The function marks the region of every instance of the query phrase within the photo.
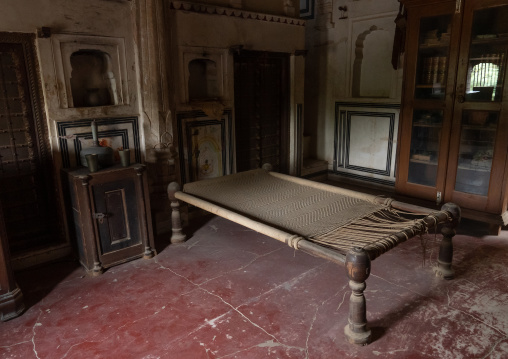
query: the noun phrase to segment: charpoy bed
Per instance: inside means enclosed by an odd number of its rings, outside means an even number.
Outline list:
[[[362,345],[371,342],[371,332],[367,325],[364,291],[371,267],[371,261],[406,240],[440,226],[443,237],[441,241],[436,274],[446,279],[454,277],[451,265],[453,253],[452,239],[455,234],[455,228],[460,220],[460,208],[452,203],[445,204],[440,211],[434,211],[385,198],[357,192],[273,172],[267,164],[261,169],[186,184],[181,192],[178,182],[169,183],[168,192],[172,209],[172,243],[183,242],[186,238],[182,231],[178,199],[283,242],[295,249],[345,265],[351,291],[348,322],[344,331],[349,342]]]

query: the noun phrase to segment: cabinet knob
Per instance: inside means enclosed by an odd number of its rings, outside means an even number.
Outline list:
[[[459,103],[464,103],[465,101],[465,96],[463,95],[458,95],[457,99]]]

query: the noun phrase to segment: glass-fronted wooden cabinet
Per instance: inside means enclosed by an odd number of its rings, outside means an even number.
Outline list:
[[[508,105],[507,94],[506,65],[508,54],[508,0],[460,0],[454,1],[402,0],[408,12],[406,39],[404,81],[399,142],[399,157],[396,188],[397,192],[439,202],[449,201],[457,203],[464,208],[500,216],[506,210],[507,200]]]

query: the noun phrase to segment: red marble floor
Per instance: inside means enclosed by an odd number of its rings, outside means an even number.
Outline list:
[[[454,240],[456,280],[444,281],[433,276],[432,265],[436,260],[437,250],[433,236],[428,236],[425,256],[420,238],[401,245],[373,262],[372,274],[367,282],[368,320],[373,331],[374,341],[370,345],[361,347],[348,344],[343,335],[343,328],[347,321],[349,291],[344,267],[308,255],[221,218],[207,217],[200,221],[186,243],[172,246],[158,241],[160,253],[151,260],[137,260],[111,268],[98,278],[88,277],[80,266],[70,260],[16,273],[28,308],[22,316],[0,324],[0,358],[178,358],[454,358],[508,358],[508,233],[504,232],[500,237],[457,235]],[[472,233],[471,224],[461,232]]]

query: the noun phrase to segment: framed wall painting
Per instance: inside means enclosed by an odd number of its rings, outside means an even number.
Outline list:
[[[203,111],[190,111],[177,114],[177,121],[180,141],[179,142],[179,148],[183,158],[180,164],[181,168],[181,175],[183,183],[218,177],[231,173],[233,165],[232,161],[231,110],[225,110],[221,116],[217,118],[208,117]]]

